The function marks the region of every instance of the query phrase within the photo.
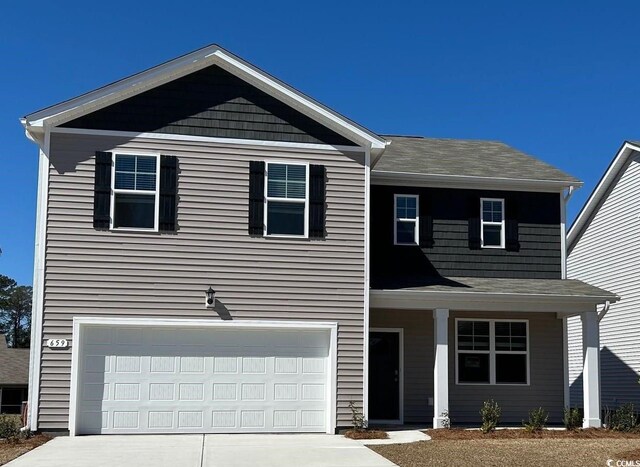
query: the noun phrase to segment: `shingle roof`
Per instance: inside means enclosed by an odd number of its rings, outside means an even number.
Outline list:
[[[3,334],[0,334],[0,386],[5,385],[28,385],[29,375],[29,357],[30,353],[29,349],[21,349],[7,348],[5,337]]]
[[[567,182],[579,184],[580,180],[540,160],[515,149],[503,143],[495,141],[444,139],[383,135],[391,143],[373,169],[375,171],[403,172],[436,175],[447,175],[501,178],[523,180],[543,180]]]
[[[578,280],[542,279],[477,278],[469,277],[420,277],[416,276],[408,277],[399,277],[372,277],[371,288],[375,290],[399,290],[433,292],[481,293],[494,294],[510,294],[537,295],[555,297],[597,298],[612,301],[616,301],[620,298],[612,293]]]

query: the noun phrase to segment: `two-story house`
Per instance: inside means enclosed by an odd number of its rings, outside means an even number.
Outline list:
[[[455,423],[477,422],[482,401],[493,397],[502,405],[504,421],[519,423],[530,409],[543,405],[557,422],[567,398],[565,316],[580,314],[584,322],[585,384],[585,426],[599,426],[597,304],[617,300],[614,295],[581,282],[565,280],[565,193],[580,182],[544,163],[499,143],[381,136],[357,124],[221,48],[213,45],[27,116],[21,122],[40,150],[29,409],[30,429],[73,433],[332,432],[350,425],[352,400],[370,421],[382,423],[428,422],[439,428],[448,414]]]

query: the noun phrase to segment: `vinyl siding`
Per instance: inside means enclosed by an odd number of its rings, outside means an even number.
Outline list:
[[[433,398],[433,365],[434,355],[433,332],[433,319],[431,311],[391,310],[373,309],[370,313],[370,328],[403,328],[404,346],[402,350],[404,354],[404,387],[403,410],[405,423],[431,423],[433,416],[433,405],[429,403],[429,398]]]
[[[66,123],[63,127],[138,132],[146,132],[198,136],[309,143],[321,143],[354,146],[354,143],[221,68],[214,65],[112,105]]]
[[[529,411],[542,406],[549,414],[549,424],[561,424],[563,415],[564,401],[563,338],[562,320],[557,318],[555,313],[509,313],[451,312],[449,322],[449,375],[450,383],[449,404],[452,423],[477,424],[481,423],[479,411],[484,401],[490,399],[496,400],[502,409],[501,424],[521,425],[523,420],[527,420]],[[455,318],[474,318],[491,319],[525,319],[529,321],[529,347],[530,385],[460,385],[455,383]]]
[[[640,404],[640,386],[637,381],[640,368],[640,283],[640,222],[638,216],[640,210],[640,154],[631,159],[568,257],[568,274],[570,278],[579,279],[617,294],[622,300],[612,305],[610,310],[600,323],[601,398],[603,407],[618,405],[625,402]],[[582,343],[580,318],[569,318],[569,341],[571,405],[582,406]]]
[[[416,275],[455,277],[487,277],[533,279],[561,279],[560,197],[558,193],[538,193],[382,186],[371,186],[373,212],[371,216],[372,268],[372,283],[385,276]],[[509,251],[502,249],[483,249],[473,250],[469,248],[469,214],[480,217],[480,198],[505,198],[505,208],[508,214],[513,204],[517,213],[519,251]],[[394,246],[394,194],[419,194],[421,216],[430,213],[433,217],[433,248]]]
[[[339,425],[348,425],[351,416],[348,406],[349,400],[362,401],[364,297],[364,155],[323,151],[309,151],[229,145],[53,134],[52,139],[47,232],[43,338],[72,338],[72,320],[74,316],[178,317],[219,320],[217,311],[234,319],[338,321],[337,409]],[[178,227],[175,233],[142,233],[98,231],[92,227],[94,164],[94,151],[110,151],[116,147],[137,151],[151,151],[178,156]],[[248,236],[248,180],[250,160],[288,160],[324,164],[327,170],[326,238],[319,240],[257,238]],[[70,391],[71,351],[44,349],[41,362],[40,429],[67,429]],[[215,311],[204,308],[204,292],[211,284],[216,290],[221,306]]]
[[[529,411],[542,405],[550,414],[549,423],[561,424],[563,405],[563,365],[562,356],[563,340],[562,321],[552,313],[458,312],[451,310],[449,320],[449,410],[452,423],[478,425],[480,421],[479,411],[484,401],[493,398],[502,406],[502,423],[519,425],[528,418]],[[530,386],[505,385],[457,385],[455,377],[455,318],[512,319],[525,319],[529,321],[530,355]],[[432,311],[396,310],[371,310],[370,327],[391,327],[404,329],[404,418],[407,423],[432,423],[433,406],[428,404],[433,395],[434,335]]]

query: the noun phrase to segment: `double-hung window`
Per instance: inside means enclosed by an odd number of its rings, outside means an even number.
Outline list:
[[[266,195],[265,199],[266,207],[266,235],[279,236],[297,236],[306,238],[308,234],[308,165],[304,164],[280,163],[268,163],[266,169]]]
[[[402,195],[396,194],[394,197],[394,221],[395,225],[394,232],[394,245],[417,245],[419,242],[419,218],[418,214],[419,210],[419,199],[417,195]]]
[[[456,323],[456,371],[458,383],[483,384],[529,384],[528,331],[528,322],[521,320],[468,320],[458,319]]]
[[[482,198],[481,201],[481,243],[483,248],[505,248],[505,227],[504,204],[504,199]]]
[[[158,185],[159,157],[155,155],[116,154],[113,166],[113,182],[111,209],[112,228],[120,229],[158,230]]]

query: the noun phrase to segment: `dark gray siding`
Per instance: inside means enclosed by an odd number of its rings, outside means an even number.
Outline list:
[[[64,127],[139,132],[150,132],[197,136],[329,144],[336,145],[355,145],[352,142],[217,66],[211,66],[97,111],[66,123]]]
[[[560,194],[473,190],[371,186],[371,247],[372,287],[384,279],[410,276],[414,285],[420,276],[524,278],[537,279],[561,279]],[[479,217],[481,197],[505,198],[505,204],[517,207],[514,215],[517,219],[519,231],[519,251],[508,251],[500,249],[485,249],[473,250],[469,248],[468,234],[470,213]],[[419,194],[421,215],[430,212],[433,217],[434,244],[432,248],[393,245],[394,223],[394,194]]]

